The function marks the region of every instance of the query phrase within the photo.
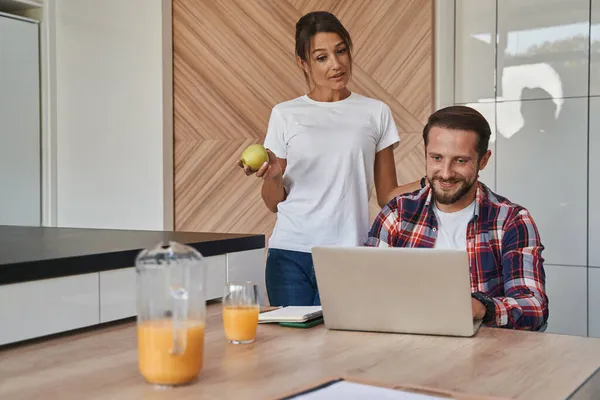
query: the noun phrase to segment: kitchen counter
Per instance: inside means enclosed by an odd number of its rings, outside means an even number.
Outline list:
[[[259,290],[259,300],[264,304],[266,299],[264,280],[265,235],[176,232],[4,226],[0,226],[0,318],[2,325],[0,332],[0,345],[17,342],[136,316],[136,287],[135,258],[141,250],[173,240],[194,247],[203,255],[206,268],[205,292],[207,300],[222,298],[225,282],[230,281],[251,281],[257,283]]]
[[[136,255],[143,249],[151,247],[161,242],[175,241],[195,247],[204,257],[265,248],[265,235],[212,233],[115,230],[95,229],[0,226],[0,285],[104,271],[134,266]]]

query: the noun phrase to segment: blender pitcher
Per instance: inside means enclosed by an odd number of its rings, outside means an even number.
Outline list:
[[[138,366],[141,374],[147,382],[158,385],[171,386],[189,383],[197,377],[203,367],[203,353],[206,315],[205,284],[206,267],[201,254],[192,247],[171,241],[166,245],[160,244],[152,248],[141,251],[136,259],[137,289],[137,322]]]

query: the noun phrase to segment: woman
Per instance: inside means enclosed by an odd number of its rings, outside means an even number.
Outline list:
[[[264,145],[268,149],[269,159],[255,174],[263,179],[262,197],[267,207],[279,216],[269,242],[266,269],[266,284],[270,304],[277,306],[320,304],[310,247],[318,245],[362,245],[366,239],[370,225],[368,203],[371,190],[374,183],[379,205],[382,207],[398,194],[414,191],[423,186],[419,181],[398,187],[394,159],[393,148],[400,139],[389,107],[382,102],[351,92],[347,87],[352,71],[352,43],[349,34],[336,17],[329,12],[313,12],[302,17],[296,24],[296,56],[311,90],[305,95],[276,105],[272,110]],[[253,174],[249,169],[244,168],[247,175]]]

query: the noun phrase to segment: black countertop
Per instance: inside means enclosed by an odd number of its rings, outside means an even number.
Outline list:
[[[135,258],[141,250],[162,243],[173,241],[189,245],[195,248],[205,257],[265,247],[265,235],[212,233],[115,230],[95,229],[0,226],[0,284],[6,284],[97,272],[134,266]]]

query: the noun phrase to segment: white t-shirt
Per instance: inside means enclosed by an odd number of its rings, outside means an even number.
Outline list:
[[[460,211],[449,213],[441,211],[434,202],[434,210],[438,223],[438,232],[434,248],[466,250],[466,236],[468,224],[474,215],[475,201],[473,201],[470,205]]]
[[[287,165],[283,178],[287,198],[278,205],[277,221],[269,241],[269,248],[309,252],[314,245],[362,245],[366,241],[370,226],[368,201],[374,184],[374,163],[375,153],[399,142],[399,135],[389,107],[381,101],[353,93],[347,99],[334,102],[317,102],[305,95],[277,105],[273,108],[264,145],[279,157],[287,160]]]

